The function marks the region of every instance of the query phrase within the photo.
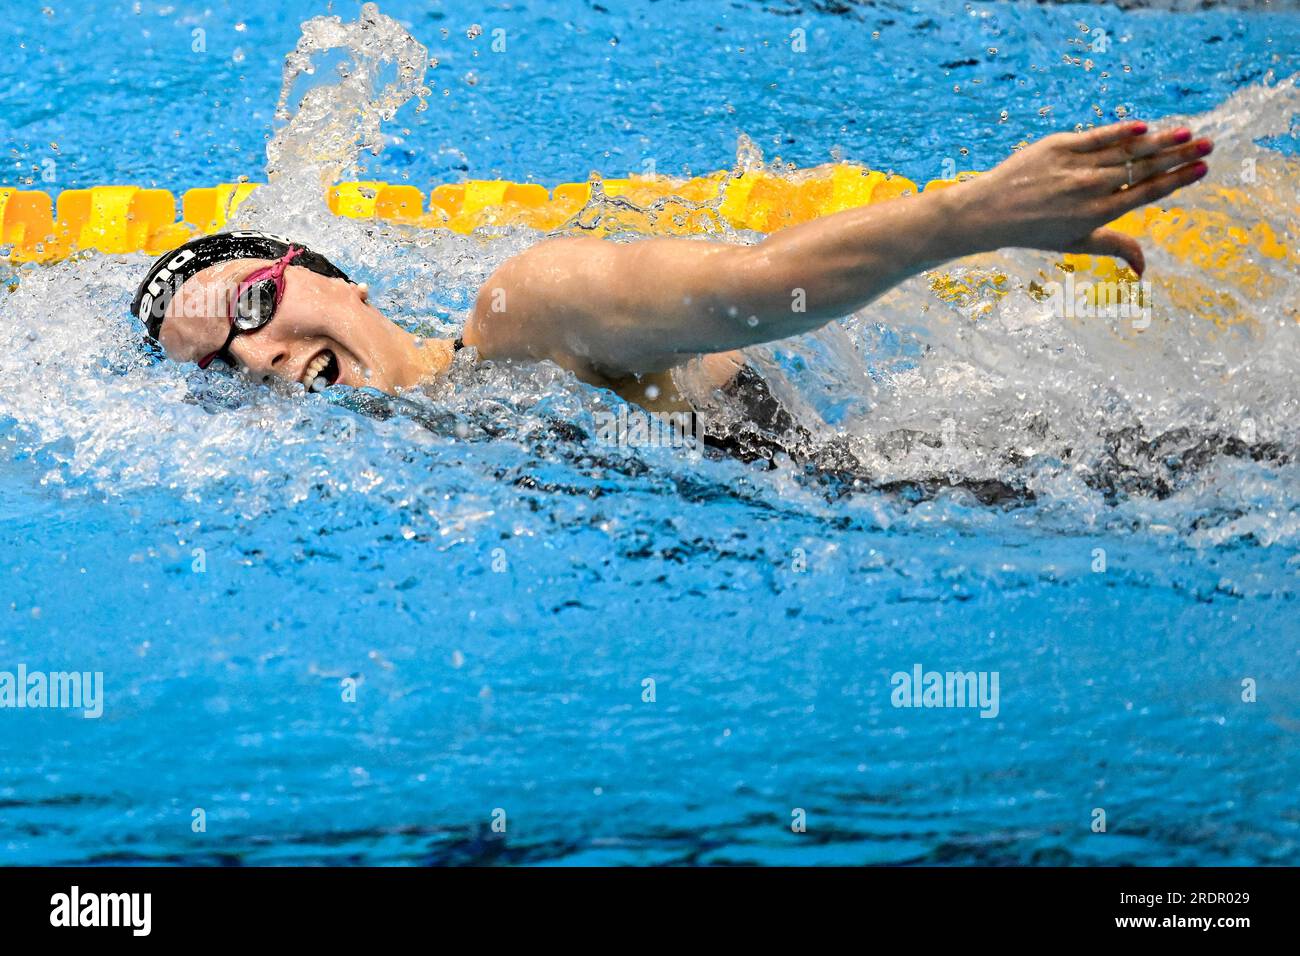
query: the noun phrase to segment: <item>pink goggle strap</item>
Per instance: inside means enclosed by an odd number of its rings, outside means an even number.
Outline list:
[[[246,278],[236,290],[236,303],[247,288],[267,278],[271,278],[276,283],[277,297],[277,303],[284,291],[283,271],[290,263],[292,259],[299,255],[303,250],[290,245],[287,252],[271,266],[258,270]]]

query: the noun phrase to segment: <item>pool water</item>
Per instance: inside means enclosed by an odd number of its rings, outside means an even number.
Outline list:
[[[967,291],[942,296],[921,276],[839,325],[750,355],[808,428],[848,443],[874,481],[856,484],[655,448],[614,449],[593,440],[595,414],[620,402],[549,367],[456,367],[447,381],[397,404],[345,388],[308,396],[142,356],[126,306],[148,257],[89,254],[52,266],[6,267],[0,318],[0,669],[102,671],[104,716],[55,709],[0,711],[0,863],[551,863],[1294,864],[1300,861],[1300,623],[1300,395],[1295,276],[1273,259],[1211,277],[1148,245],[1153,323],[1139,335],[1117,321],[1044,319],[1030,286],[1053,274],[1055,256],[1010,250],[951,268]],[[110,182],[183,189],[273,173],[236,221],[301,237],[371,284],[381,309],[412,328],[449,332],[495,265],[541,238],[521,226],[469,237],[333,218],[322,208],[321,180],[367,177],[428,187],[465,177],[559,182],[632,172],[699,174],[745,162],[862,162],[919,180],[993,165],[1020,140],[1118,116],[1186,119],[1218,142],[1209,179],[1177,202],[1297,241],[1300,14],[1218,7],[1193,13],[1041,4],[547,3],[544,8],[387,2],[377,10],[294,0],[254,13],[231,4],[51,3],[6,10],[0,96],[7,184],[53,191]],[[916,668],[998,675],[997,710],[896,707],[894,675]],[[987,506],[962,489],[916,494],[945,482],[999,481],[1024,491],[1021,502]]]

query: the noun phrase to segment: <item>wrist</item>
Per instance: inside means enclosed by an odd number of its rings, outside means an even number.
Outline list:
[[[938,258],[947,260],[989,251],[1000,247],[993,235],[996,231],[988,213],[985,198],[989,183],[971,179],[938,191],[935,195],[935,213],[941,226],[940,232],[942,247],[936,251]]]

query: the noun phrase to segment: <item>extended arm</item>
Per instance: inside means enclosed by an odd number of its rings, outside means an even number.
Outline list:
[[[752,247],[662,238],[620,244],[586,237],[543,242],[506,262],[484,283],[464,337],[488,358],[551,359],[582,374],[612,377],[667,369],[696,354],[719,352],[799,334],[855,311],[906,278],[954,258],[1007,246],[1120,256],[1141,273],[1145,264],[1137,242],[1103,226],[1127,211],[1163,197],[1203,176],[1207,167],[1196,159],[1210,152],[1209,140],[1193,141],[1185,128],[1150,134],[1142,123],[1124,123],[1075,134],[1056,134],[1023,149],[990,172],[956,186],[846,211],[781,231]]]

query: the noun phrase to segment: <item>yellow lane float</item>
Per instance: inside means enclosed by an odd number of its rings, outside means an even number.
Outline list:
[[[724,221],[732,227],[769,232],[845,209],[919,191],[911,180],[848,164],[833,164],[779,176],[766,171],[718,172],[688,180],[643,176],[559,184],[550,191],[540,184],[477,180],[436,186],[426,198],[416,187],[375,181],[339,183],[326,192],[327,207],[336,215],[360,219],[373,218],[427,228],[446,228],[466,234],[485,226],[522,225],[543,230],[556,229],[586,209],[597,189],[609,199],[626,199],[601,210],[615,225],[641,227],[677,235],[717,232]],[[137,251],[162,252],[194,236],[219,231],[260,184],[249,182],[188,189],[178,203],[169,191],[128,186],[106,186],[64,191],[55,203],[43,192],[0,189],[0,244],[8,248],[11,262],[55,262],[83,248],[116,253]],[[622,212],[646,212],[643,221],[630,221]],[[182,219],[174,221],[178,204]]]
[[[646,175],[560,184],[549,191],[540,184],[474,180],[436,186],[427,197],[415,186],[374,181],[340,183],[327,190],[326,203],[333,214],[358,219],[377,219],[417,228],[444,228],[466,234],[480,228],[519,225],[550,231],[575,219],[599,233],[629,228],[669,235],[716,234],[726,226],[768,233],[847,209],[922,191],[920,186],[905,178],[845,162],[777,174],[767,170],[721,171],[687,180]],[[159,254],[195,236],[220,230],[260,184],[246,182],[191,189],[178,202],[168,190],[109,185],[61,192],[54,203],[45,192],[0,188],[0,242],[13,262],[56,262],[79,250]],[[1247,294],[1267,295],[1278,284],[1277,269],[1300,266],[1300,253],[1270,226],[1252,194],[1215,186],[1213,202],[1234,212],[1149,206],[1127,214],[1111,225],[1177,257],[1200,277],[1180,277],[1180,294],[1203,309],[1223,296],[1214,290],[1227,284]],[[1067,271],[1089,273],[1094,281],[1134,279],[1122,263],[1103,257],[1067,254],[1060,265]],[[954,179],[931,180],[924,190],[946,189],[978,173],[962,172]],[[972,291],[957,284],[940,297],[963,299]],[[1002,295],[1003,283],[995,282],[989,291]],[[591,203],[598,189],[607,201]]]

